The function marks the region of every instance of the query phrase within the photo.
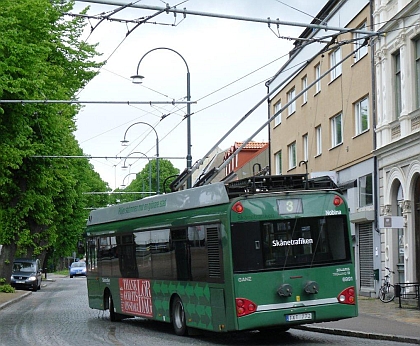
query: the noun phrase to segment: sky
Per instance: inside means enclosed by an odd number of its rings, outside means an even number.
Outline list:
[[[190,123],[192,164],[203,158],[218,141],[249,111],[268,93],[265,84],[286,62],[294,40],[277,37],[297,38],[305,28],[293,26],[276,26],[253,22],[191,15],[186,16],[162,13],[128,33],[135,25],[118,21],[104,21],[91,30],[98,23],[97,19],[86,19],[86,30],[82,38],[91,44],[98,43],[97,50],[102,54],[99,60],[107,62],[96,77],[77,95],[79,101],[122,101],[126,104],[84,104],[76,120],[77,129],[75,136],[85,154],[93,157],[90,161],[103,180],[113,189],[129,184],[146,164],[156,156],[156,140],[159,139],[159,157],[167,158],[182,172],[187,166],[187,137],[186,104],[153,104],[159,101],[186,101],[187,89],[187,64],[190,73],[191,114]],[[309,23],[325,4],[326,0],[191,0],[168,5],[193,11],[262,19],[269,18],[298,23]],[[268,103],[264,102],[218,146],[224,151],[235,143],[247,140],[268,118]],[[78,1],[72,13],[78,13],[89,5],[88,15],[97,15],[115,10],[118,6],[102,5]],[[152,15],[156,11],[134,8],[126,8],[111,17],[117,19],[135,19]],[[162,0],[142,0],[138,4],[161,7],[167,6]],[[139,74],[145,77],[142,84],[133,84],[130,77],[137,73],[137,66],[140,60]],[[266,128],[252,139],[258,141],[268,141],[268,132]],[[147,104],[127,104],[128,101],[147,102]],[[129,141],[128,146],[120,145],[124,137]],[[128,0],[117,0],[127,4]]]

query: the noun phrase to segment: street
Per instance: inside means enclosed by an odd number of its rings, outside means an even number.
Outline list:
[[[0,314],[0,345],[11,346],[41,345],[45,346],[86,345],[146,345],[150,346],[165,345],[177,346],[182,345],[309,345],[376,345],[379,341],[340,336],[297,330],[291,330],[284,334],[249,332],[224,334],[206,333],[200,336],[180,337],[174,335],[171,324],[159,323],[138,318],[125,320],[119,323],[111,323],[107,312],[92,310],[88,307],[87,299],[86,278],[72,278],[58,278],[54,281],[44,281],[41,290],[33,293],[27,297],[4,308]],[[380,341],[382,345],[403,345],[403,343]]]

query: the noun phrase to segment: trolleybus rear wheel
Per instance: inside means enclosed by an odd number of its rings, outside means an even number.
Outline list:
[[[178,297],[175,297],[172,303],[172,322],[175,333],[176,334],[180,336],[183,336],[188,334],[188,330],[187,330],[185,314],[184,307],[181,299],[177,296]]]

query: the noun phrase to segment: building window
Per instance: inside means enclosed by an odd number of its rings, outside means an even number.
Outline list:
[[[302,138],[303,144],[302,142],[303,148],[303,160],[308,162],[309,152],[308,135],[309,134],[305,134]]]
[[[321,73],[321,66],[322,65],[318,64],[315,67],[315,78],[316,82],[315,87],[315,92],[316,94],[320,92],[321,90],[321,79],[320,81]]]
[[[296,157],[296,142],[294,142],[288,146],[289,162],[289,169],[292,169],[296,167],[297,158]]]
[[[307,87],[307,76],[304,76],[302,79],[302,91],[306,89]],[[304,91],[302,95],[302,104],[308,103],[307,102],[308,100],[307,91]]]
[[[275,117],[274,122],[274,126],[278,126],[277,125],[281,124],[281,112]],[[281,106],[281,101],[280,101],[275,104],[274,109],[275,115],[279,110],[280,112]]]
[[[369,105],[368,96],[355,104],[355,113],[356,135],[358,135],[368,130],[369,128]]]
[[[394,56],[395,76],[395,104],[396,118],[399,118],[400,115],[402,110],[402,105],[401,84],[401,66],[400,55],[399,50]]]
[[[288,114],[289,116],[295,112],[296,110],[296,105],[295,96],[296,92],[294,87],[290,92],[287,93],[288,101],[288,103],[290,103],[288,107]]]
[[[373,184],[372,173],[369,174],[359,178],[359,207],[363,207],[365,206],[372,205],[373,203]]]
[[[415,40],[415,62],[416,66],[415,70],[416,76],[416,104],[417,108],[420,108],[420,40],[419,38],[416,42]]]
[[[336,147],[337,145],[341,144],[343,140],[342,135],[342,114],[340,113],[332,118],[331,121],[331,126],[332,134],[331,132],[332,140],[332,147]]]
[[[317,156],[322,154],[322,135],[321,126],[317,126],[319,127],[316,127],[316,154]]]
[[[342,66],[341,64],[337,65],[341,60],[341,47],[340,47],[338,48],[330,54],[330,67],[333,68],[336,64],[337,66],[333,69],[332,69],[330,73],[331,79],[332,82],[334,80],[341,75],[342,71]]]
[[[275,170],[276,168],[275,174],[280,175],[282,174],[282,152],[281,150],[275,154]]]
[[[354,42],[355,55],[354,56],[354,62],[358,61],[366,55],[367,55],[368,51],[368,46],[367,44],[363,45],[365,43],[365,39],[366,35],[361,33],[355,33],[354,36],[355,41]],[[365,30],[366,28],[366,23],[365,21],[362,25],[357,28],[359,30]]]

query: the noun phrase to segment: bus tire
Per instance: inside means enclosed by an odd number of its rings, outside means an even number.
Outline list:
[[[110,318],[111,322],[117,322],[121,321],[121,315],[115,312],[115,309],[113,299],[111,294],[109,294],[108,299],[108,305],[110,314]]]
[[[188,335],[188,329],[186,325],[186,320],[184,308],[182,301],[177,295],[173,300],[172,302],[171,309],[171,318],[174,331],[176,335],[183,336]]]

